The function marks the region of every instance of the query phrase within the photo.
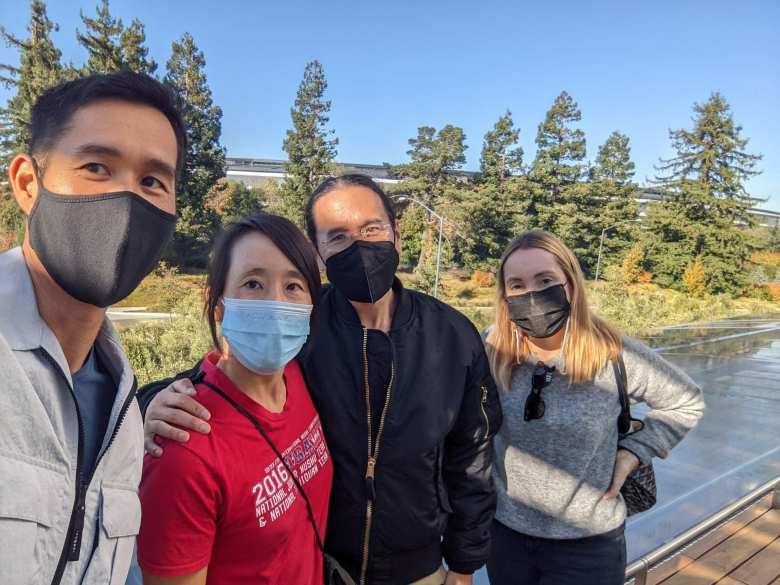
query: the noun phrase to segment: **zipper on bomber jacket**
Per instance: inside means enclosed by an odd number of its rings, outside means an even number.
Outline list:
[[[490,432],[490,422],[485,407],[487,403],[488,397],[488,388],[485,384],[481,388],[482,392],[481,397],[481,401],[480,406],[482,414],[485,420],[486,430],[485,429],[484,439],[488,439]]]
[[[105,449],[99,454],[89,478],[85,482],[82,477],[84,432],[82,419],[74,391],[70,388],[76,409],[79,432],[79,438],[76,475],[77,480],[76,493],[65,540],[59,561],[51,585],[60,585],[67,563],[79,560],[85,520],[85,503],[87,491],[96,470],[104,455],[110,448],[118,433],[137,391],[137,382],[134,378],[132,387],[122,406],[111,436]],[[47,357],[62,375],[58,364],[46,353]]]
[[[368,329],[363,327],[363,343],[362,347],[364,372],[364,388],[367,413],[367,433],[368,457],[365,477],[368,497],[363,538],[361,571],[360,572],[360,585],[365,585],[370,551],[370,538],[373,520],[375,492],[375,471],[387,414],[390,406],[395,375],[395,363],[394,348],[391,339],[390,341],[392,354],[390,379],[388,384],[384,406],[381,413],[375,446],[372,434],[372,414],[370,398],[370,391],[367,346],[368,342]]]

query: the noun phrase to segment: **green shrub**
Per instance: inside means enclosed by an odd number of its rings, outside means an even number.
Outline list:
[[[175,316],[169,320],[162,321],[146,322],[119,333],[140,385],[171,376],[176,373],[189,369],[207,353],[211,345],[208,327],[202,316],[201,307],[201,295],[197,292],[191,292],[174,307]]]

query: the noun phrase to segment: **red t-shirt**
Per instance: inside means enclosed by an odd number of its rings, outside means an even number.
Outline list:
[[[143,513],[138,543],[138,561],[144,571],[157,576],[170,577],[192,574],[208,565],[207,584],[212,585],[231,584],[322,585],[322,558],[304,501],[281,462],[253,425],[222,397],[206,386],[199,384],[197,398],[211,413],[211,432],[207,436],[193,431],[187,443],[163,442],[164,454],[160,459],[146,456],[140,491]],[[287,399],[282,413],[271,413],[242,393],[216,365],[219,356],[210,353],[201,366],[206,380],[220,389],[255,416],[295,473],[310,499],[320,534],[324,538],[333,470],[320,422],[297,362],[293,361],[286,368]]]

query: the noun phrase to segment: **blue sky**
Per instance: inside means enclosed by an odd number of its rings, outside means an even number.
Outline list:
[[[693,102],[706,100],[712,91],[720,91],[729,101],[750,142],[750,151],[764,154],[763,174],[749,181],[752,194],[772,198],[763,206],[780,210],[780,43],[780,3],[773,0],[728,2],[705,0],[511,2],[479,1],[302,1],[112,0],[112,12],[127,22],[136,16],[146,24],[149,48],[160,65],[167,60],[171,41],[188,30],[207,56],[207,72],[216,102],[223,108],[223,141],[230,155],[283,159],[281,144],[290,122],[289,111],[306,62],[317,58],[323,63],[329,83],[328,97],[333,101],[331,124],[340,140],[338,160],[350,162],[400,162],[406,159],[407,141],[421,125],[455,124],[464,128],[469,146],[467,168],[477,169],[483,134],[508,107],[514,114],[528,162],[533,158],[536,127],[560,90],[566,90],[580,103],[590,159],[613,128],[629,134],[639,182],[653,175],[659,156],[670,156],[668,130],[689,126]],[[49,16],[61,26],[54,38],[65,60],[80,64],[86,55],[75,39],[80,7],[92,14],[97,0],[49,0]],[[24,0],[0,1],[0,23],[15,33],[23,33],[29,14]],[[0,62],[16,62],[16,55],[0,46]],[[0,88],[0,100],[6,100],[9,91]]]

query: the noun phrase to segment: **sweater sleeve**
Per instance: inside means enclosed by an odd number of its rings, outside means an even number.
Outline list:
[[[626,338],[624,342],[624,359],[628,381],[628,392],[631,402],[645,402],[651,410],[644,420],[644,428],[620,440],[619,447],[630,451],[638,457],[642,464],[648,464],[653,457],[666,458],[669,453],[690,430],[694,428],[703,414],[705,406],[702,390],[688,375],[643,344],[635,340]]]

